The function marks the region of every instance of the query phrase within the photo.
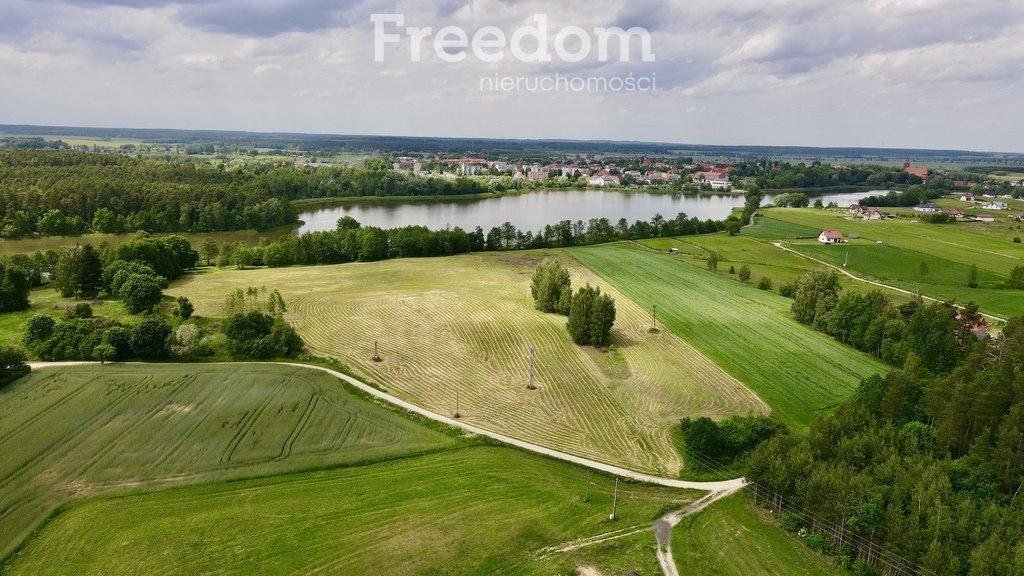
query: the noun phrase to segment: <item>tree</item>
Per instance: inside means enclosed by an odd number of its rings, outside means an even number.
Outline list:
[[[183,320],[188,320],[192,315],[194,311],[194,306],[186,296],[179,296],[176,301],[176,308],[174,314]]]
[[[546,259],[535,269],[531,283],[531,293],[536,309],[543,312],[568,314],[569,310],[562,308],[563,300],[563,295],[566,289],[571,290],[571,279],[568,271],[556,260]]]
[[[8,312],[29,309],[29,296],[32,286],[32,282],[29,272],[22,268],[0,261],[0,312]]]
[[[739,276],[738,276],[741,281],[745,283],[749,281],[751,277],[751,271],[748,265],[744,264],[739,271]]]
[[[54,286],[63,297],[74,297],[78,299],[97,297],[103,285],[103,280],[102,276],[103,268],[99,254],[90,244],[66,249],[60,254],[54,276]]]
[[[93,356],[103,364],[106,362],[116,360],[118,355],[116,348],[110,343],[105,342],[96,346],[93,350]]]
[[[31,317],[26,324],[23,339],[26,346],[31,348],[40,343],[49,339],[53,333],[56,322],[52,317],[41,314],[36,314]]]
[[[613,299],[606,294],[602,294],[599,287],[595,288],[588,284],[573,295],[568,319],[567,328],[574,342],[581,345],[605,346],[610,342],[610,331],[614,323],[616,313]]]
[[[919,265],[919,277],[923,278],[928,275],[929,271],[929,267],[926,261],[921,261]]]
[[[207,266],[211,266],[213,262],[218,256],[221,253],[217,243],[213,238],[208,236],[202,241],[200,248],[200,252],[207,262]]]
[[[153,307],[160,302],[162,295],[162,288],[158,277],[140,274],[132,274],[123,282],[118,293],[120,298],[131,313],[135,314],[152,311]]]
[[[168,337],[171,333],[171,327],[162,319],[151,318],[142,321],[132,329],[129,343],[132,352],[142,358],[147,359],[161,359],[167,357],[169,349]]]
[[[121,231],[116,214],[108,208],[104,207],[97,210],[94,215],[91,226],[93,231],[101,233],[116,233]]]
[[[978,268],[976,264],[972,264],[968,269],[967,282],[967,287],[972,288],[978,288]]]
[[[1024,266],[1018,265],[1013,268],[1010,274],[1010,277],[1007,284],[1010,288],[1019,289],[1024,289]]]
[[[24,352],[19,349],[9,345],[0,345],[0,387],[2,387],[26,374],[30,372],[30,367],[28,366]]]
[[[791,309],[798,322],[814,326],[818,329],[823,329],[828,320],[830,313],[838,301],[838,296],[840,289],[838,276],[834,270],[819,269],[812,271],[797,281],[793,302]]]
[[[707,266],[708,270],[713,271],[717,271],[718,265],[722,259],[721,255],[717,252],[711,251],[708,256],[707,261]]]

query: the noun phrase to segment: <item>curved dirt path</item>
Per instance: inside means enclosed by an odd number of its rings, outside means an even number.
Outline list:
[[[915,297],[919,296],[924,300],[932,302],[943,302],[942,300],[927,296],[911,291],[864,278],[856,275],[841,267],[819,259],[788,247],[782,242],[775,242],[771,243],[776,247],[805,259],[807,259],[833,269],[854,280]],[[1006,319],[1001,317],[980,312],[980,314],[988,319],[1006,323]],[[964,307],[958,305],[954,306],[959,309]]]

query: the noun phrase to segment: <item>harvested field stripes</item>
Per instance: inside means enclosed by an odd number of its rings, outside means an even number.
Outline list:
[[[480,254],[437,259],[396,260],[376,263],[263,270],[259,282],[282,293],[302,335],[313,352],[339,358],[363,376],[400,397],[441,414],[454,414],[458,389],[459,411],[466,422],[581,456],[653,473],[677,473],[683,465],[670,438],[670,429],[682,416],[721,416],[767,411],[766,403],[672,333],[649,334],[649,313],[560,252],[525,252],[514,254]],[[614,350],[600,352],[572,345],[565,328],[565,317],[535,312],[528,290],[533,267],[547,256],[561,258],[571,266],[575,285],[596,284],[615,296],[618,308]],[[244,271],[218,271],[185,279],[171,287],[168,293],[186,295],[196,303],[198,315],[217,316],[225,294],[252,281]],[[527,390],[529,347],[537,347],[536,390]],[[383,361],[372,361],[375,341]]]

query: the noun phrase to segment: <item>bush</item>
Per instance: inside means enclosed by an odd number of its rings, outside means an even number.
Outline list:
[[[757,287],[761,290],[768,291],[772,289],[773,285],[771,279],[767,277],[762,277],[759,281]]]
[[[792,283],[781,285],[779,289],[779,294],[785,297],[790,298],[794,298],[796,291],[796,285]]]
[[[201,349],[202,330],[195,323],[183,323],[175,332],[173,342],[171,345],[171,351],[174,356],[186,357],[200,355]]]
[[[572,298],[567,326],[570,335],[576,344],[583,345],[605,346],[610,343],[610,331],[614,323],[616,314],[614,301],[610,296],[601,293],[600,288],[593,288],[588,284],[577,292]]]
[[[174,314],[184,321],[190,319],[194,311],[194,307],[187,297],[181,296],[176,299],[176,308]]]
[[[743,265],[739,271],[739,280],[745,283],[749,281],[751,276],[751,271],[748,265]]]
[[[80,302],[66,312],[66,317],[73,319],[77,318],[86,319],[93,317],[93,310],[90,304],[84,302]]]
[[[111,345],[114,349],[116,354],[115,359],[125,359],[131,357],[131,330],[124,326],[120,325],[116,325],[106,329],[103,334],[102,342]]]
[[[233,357],[261,359],[293,357],[302,351],[304,343],[295,330],[282,319],[254,311],[248,313],[232,315],[225,323],[222,330],[228,339],[227,347]]]
[[[56,323],[52,317],[45,315],[38,314],[31,317],[26,324],[23,342],[27,347],[32,348],[37,344],[48,340],[52,336]]]
[[[0,347],[0,388],[30,372],[30,368],[26,362],[26,357],[23,351],[12,346],[6,345]]]
[[[1022,240],[1021,239],[1019,236],[1015,236],[1013,239],[1013,243],[1021,243]]]

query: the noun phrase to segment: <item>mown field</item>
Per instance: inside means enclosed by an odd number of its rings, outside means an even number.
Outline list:
[[[749,502],[749,495],[745,492],[725,499],[696,515],[685,519],[674,529],[672,537],[672,551],[680,574],[711,576],[744,576],[751,575],[804,576],[837,575],[848,574],[832,560],[808,548],[776,524],[767,513],[753,507]]]
[[[235,574],[490,574],[527,575],[573,574],[583,565],[601,574],[656,574],[655,545],[649,524],[667,506],[680,506],[694,499],[694,492],[619,483],[617,521],[609,522],[614,481],[595,473],[585,502],[588,475],[585,470],[507,448],[469,447],[456,450],[351,468],[230,483],[180,488],[139,495],[99,498],[70,508],[45,526],[7,566],[7,576],[62,574],[90,575]],[[636,536],[564,553],[548,552],[544,549],[579,538],[631,527],[644,530]]]
[[[267,270],[201,272],[176,282],[167,293],[189,296],[201,316],[218,316],[226,294],[240,287],[263,286],[280,290],[301,335],[315,353],[337,357],[368,379],[400,397],[442,414],[454,414],[458,389],[461,415],[466,422],[581,456],[648,472],[676,474],[683,465],[669,433],[683,416],[727,416],[768,410],[758,397],[696,350],[671,332],[649,333],[651,314],[560,252],[483,253],[452,257]],[[561,255],[573,269],[575,286],[588,281],[610,291],[618,304],[613,350],[605,352],[573,345],[566,330],[564,317],[534,311],[529,291],[531,272],[546,255]],[[527,390],[530,346],[537,347],[537,390]],[[383,361],[372,361],[375,340]]]
[[[317,371],[290,366],[210,364],[176,365],[130,364],[40,369],[0,390],[0,445],[5,453],[0,461],[0,558],[7,553],[60,504],[105,493],[279,473],[393,457],[454,446],[456,439],[422,427],[394,413],[348,393],[337,379]],[[62,573],[77,573],[65,567]]]
[[[654,252],[634,245],[616,244],[571,250],[574,256],[639,305],[646,307],[657,305],[659,320],[761,396],[786,423],[800,427],[808,425],[817,414],[832,407],[850,394],[865,376],[889,371],[884,364],[796,322],[789,312],[791,301],[773,292],[763,291],[690,264],[683,257]]]

